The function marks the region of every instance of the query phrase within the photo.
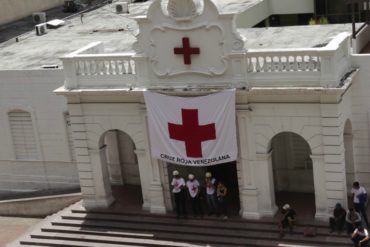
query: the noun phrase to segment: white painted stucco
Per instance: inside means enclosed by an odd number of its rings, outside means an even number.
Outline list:
[[[278,133],[291,132],[300,136],[308,143],[311,153],[313,178],[311,182],[315,192],[316,218],[327,219],[336,202],[347,203],[347,191],[346,156],[344,130],[347,121],[352,124],[354,176],[370,190],[369,123],[369,98],[367,94],[370,71],[367,67],[370,56],[357,54],[351,48],[348,25],[240,30],[234,29],[233,16],[225,13],[219,14],[212,2],[206,1],[208,10],[203,16],[189,18],[185,23],[162,14],[156,0],[148,15],[136,18],[137,23],[122,16],[93,24],[79,25],[77,20],[71,21],[70,25],[76,25],[71,42],[60,47],[52,43],[52,36],[68,39],[65,29],[55,30],[42,38],[27,37],[23,42],[7,46],[2,50],[9,60],[3,60],[0,64],[3,69],[13,62],[24,70],[12,71],[0,70],[0,84],[5,90],[0,90],[1,127],[0,169],[16,179],[26,176],[33,186],[76,184],[79,179],[85,205],[89,208],[109,206],[113,201],[111,182],[119,183],[125,180],[122,176],[112,176],[108,173],[117,168],[117,150],[105,150],[103,138],[111,130],[118,130],[128,134],[135,146],[130,165],[136,154],[143,199],[143,208],[153,213],[162,213],[172,208],[169,195],[170,190],[166,165],[150,156],[145,104],[142,94],[143,90],[149,89],[176,96],[195,96],[208,94],[230,87],[237,87],[236,115],[239,154],[237,166],[241,215],[246,218],[259,218],[276,213],[275,193],[272,163],[274,151],[271,141]],[[15,107],[29,110],[33,117],[41,160],[36,162],[14,160],[5,111]],[[155,61],[164,50],[175,45],[176,38],[180,40],[179,27],[199,46],[205,43],[216,51],[213,55],[203,54],[201,68],[181,65],[181,58],[168,56],[171,66],[167,72],[157,68]],[[72,162],[63,115],[67,109],[70,115],[77,165]],[[64,67],[60,70],[35,70],[43,63],[54,63],[62,52],[67,53],[58,64]],[[109,28],[109,20],[113,27],[136,27],[128,31],[95,34],[92,30],[100,26],[104,31]],[[200,39],[203,30],[193,31],[206,22],[220,31],[221,37],[216,32]],[[224,68],[220,67],[210,71],[206,66],[218,59],[225,59]],[[117,16],[106,8],[85,17],[92,20],[98,12],[105,16]],[[4,188],[23,189],[22,183],[12,184],[4,178]],[[369,41],[362,35],[358,40],[351,43],[361,48]],[[43,39],[44,52],[33,43]],[[151,39],[154,32],[159,26],[162,34]],[[84,46],[100,37],[103,41]],[[133,33],[137,32],[140,26],[140,35],[133,37]],[[53,95],[52,91],[57,88],[56,93],[65,97]],[[222,42],[211,43],[223,36]],[[105,163],[102,157],[111,155]],[[23,47],[26,51],[17,53]],[[256,4],[266,4],[262,1]]]

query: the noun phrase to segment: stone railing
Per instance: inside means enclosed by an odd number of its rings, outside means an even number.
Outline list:
[[[237,54],[234,58],[242,65],[239,71],[233,71],[231,78],[235,78],[239,82],[238,86],[254,87],[297,86],[334,87],[338,86],[342,78],[350,69],[350,63],[349,54],[350,50],[349,35],[346,33],[342,33],[333,39],[330,43],[323,47],[318,48],[296,49],[251,49],[244,53]],[[66,56],[62,57],[65,75],[65,87],[69,89],[77,88],[112,87],[126,88],[141,87],[150,87],[149,83],[155,83],[155,86],[167,85],[166,80],[162,78],[149,80],[149,64],[145,57],[138,57],[133,53],[104,54],[102,43],[96,42]],[[213,86],[217,85],[217,78],[208,78],[204,80],[211,81]],[[176,78],[171,78],[170,88],[176,85]],[[233,86],[233,79],[227,81]],[[206,82],[201,86],[207,86]],[[236,69],[241,66],[235,66]],[[180,86],[184,84],[183,80]]]
[[[128,75],[135,74],[135,63],[132,57],[134,54],[126,54],[104,54],[82,55],[78,55],[74,57],[75,72],[77,76],[100,76],[123,75]]]
[[[247,54],[247,73],[266,72],[301,72],[306,71],[315,72],[320,71],[321,66],[320,62],[320,57],[318,51],[313,49],[311,50],[308,49],[304,50],[281,50],[265,50],[261,51],[255,50],[250,50]]]
[[[318,48],[296,49],[273,49],[269,50],[265,49],[261,50],[254,49],[248,50],[246,60],[248,78],[248,82],[253,86],[318,86],[329,87],[336,86],[345,73],[349,71],[349,35],[343,32],[324,47]]]
[[[135,86],[136,80],[135,61],[133,58],[134,53],[126,53],[104,54],[102,44],[99,42],[95,42],[75,52],[61,58],[62,58],[65,75],[65,87],[69,89],[75,88],[98,87],[102,85],[113,87],[131,87]]]

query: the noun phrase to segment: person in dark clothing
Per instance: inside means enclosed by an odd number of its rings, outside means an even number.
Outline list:
[[[279,220],[278,226],[280,234],[280,238],[284,236],[284,229],[289,227],[289,231],[291,232],[293,231],[293,227],[296,220],[296,214],[295,210],[291,208],[289,204],[285,204],[282,208],[281,212],[281,216]]]
[[[337,203],[333,212],[333,217],[330,218],[330,226],[331,232],[338,231],[338,233],[341,233],[343,229],[346,217],[346,212],[345,210],[340,203]]]
[[[223,182],[220,181],[217,186],[217,197],[219,205],[220,210],[222,210],[222,214],[224,219],[226,219],[228,218],[227,213],[227,206],[228,208],[227,201],[227,195],[228,191],[226,186],[225,186]]]

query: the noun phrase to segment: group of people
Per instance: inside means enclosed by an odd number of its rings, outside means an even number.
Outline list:
[[[352,188],[351,192],[351,196],[353,207],[351,207],[346,211],[339,202],[337,203],[334,209],[333,213],[333,217],[330,218],[330,224],[331,232],[337,231],[338,233],[342,232],[344,227],[346,227],[347,233],[351,235],[351,238],[355,246],[369,246],[369,237],[368,230],[369,226],[367,214],[366,210],[367,208],[367,193],[364,187],[360,186],[359,182],[354,182]]]
[[[173,178],[171,183],[172,187],[172,192],[174,196],[176,211],[177,218],[183,217],[187,217],[187,211],[186,206],[187,198],[189,198],[194,216],[199,216],[203,217],[204,213],[202,205],[203,192],[202,187],[200,183],[193,174],[188,174],[188,180],[185,182],[184,178],[181,177],[179,171],[175,170],[173,172]],[[218,216],[222,215],[225,218],[227,218],[227,200],[228,190],[226,186],[222,181],[217,181],[209,171],[205,175],[204,185],[206,189],[205,190],[205,194],[207,202],[208,208],[208,215],[216,214]]]
[[[333,213],[333,217],[331,217],[329,222],[330,224],[331,233],[336,232],[341,233],[346,227],[347,234],[350,235],[351,239],[355,246],[362,247],[366,246],[369,247],[370,241],[368,230],[369,226],[366,209],[367,209],[367,193],[364,187],[360,186],[359,182],[354,182],[351,192],[351,200],[353,204],[353,207],[351,207],[346,211],[339,202],[337,203],[334,209]],[[289,204],[285,204],[282,208],[280,213],[280,217],[278,223],[279,228],[280,236],[284,236],[284,229],[288,227],[291,232],[293,229],[293,227],[296,221],[296,214],[295,210],[291,208]]]

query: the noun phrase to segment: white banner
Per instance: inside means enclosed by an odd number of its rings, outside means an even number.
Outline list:
[[[156,93],[145,91],[144,96],[148,114],[149,131],[150,135],[151,152],[153,157],[172,163],[191,166],[208,166],[237,160],[237,154],[236,127],[235,118],[235,90],[229,90],[207,96],[195,97],[182,97],[168,96]]]

